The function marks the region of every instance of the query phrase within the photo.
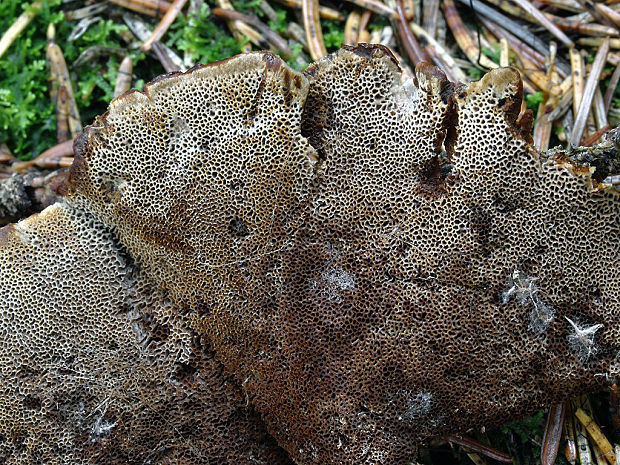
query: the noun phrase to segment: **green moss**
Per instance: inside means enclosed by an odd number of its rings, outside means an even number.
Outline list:
[[[344,41],[344,23],[336,21],[322,20],[321,24],[323,28],[325,46],[329,52],[338,49]]]
[[[539,106],[542,102],[544,98],[543,92],[539,91],[534,93],[525,95],[525,99],[527,108],[532,110],[536,116]]]
[[[31,23],[13,43],[0,60],[0,143],[6,143],[12,152],[22,158],[29,158],[55,143],[55,129],[54,106],[50,101],[48,94],[47,78],[48,74],[45,60],[46,38],[45,33],[48,23],[58,23],[62,17],[55,9],[61,0],[44,1],[43,7]],[[22,2],[18,0],[3,0],[0,4],[0,31],[5,31],[23,11]]]
[[[499,63],[500,61],[501,49],[499,45],[494,45],[496,46],[488,47],[482,47],[482,53],[494,62]]]
[[[90,124],[96,115],[104,113],[112,98],[119,65],[124,54],[130,54],[134,65],[135,87],[141,88],[145,82],[164,72],[163,68],[154,58],[147,56],[138,49],[127,49],[128,45],[121,35],[128,28],[117,20],[107,19],[92,24],[83,35],[74,41],[67,40],[78,21],[65,21],[60,0],[43,1],[43,8],[0,59],[0,143],[6,144],[14,155],[22,159],[29,159],[56,144],[55,102],[51,102],[48,84],[49,70],[46,64],[46,31],[50,22],[56,24],[56,41],[62,50],[69,69],[76,100],[83,124]],[[194,20],[180,16],[165,38],[165,42],[181,52],[186,52],[197,62],[212,62],[240,53],[240,46],[230,34],[223,22],[213,20],[206,5]],[[0,31],[7,30],[23,10],[19,0],[5,0],[0,3]],[[103,53],[77,67],[74,63],[80,54],[93,46],[110,47],[119,53]],[[121,15],[110,15],[117,19]]]
[[[194,17],[181,16],[177,19],[166,36],[166,43],[170,46],[187,53],[197,63],[208,63],[224,59],[242,52],[241,46],[228,30],[222,21],[214,21],[211,15],[211,10],[207,4],[203,4],[201,9]]]
[[[134,65],[135,86],[140,89],[144,83],[165,72],[158,61],[136,49],[130,49],[122,34],[128,29],[120,20],[123,9],[111,6],[110,18],[91,24],[83,35],[74,41],[67,40],[78,21],[65,21],[62,0],[43,0],[43,7],[0,60],[0,144],[7,144],[12,153],[22,159],[29,159],[56,144],[55,102],[51,102],[48,84],[49,72],[46,62],[46,31],[50,22],[56,25],[56,41],[62,50],[70,72],[74,92],[83,124],[88,125],[96,115],[104,113],[112,98],[119,65],[124,54],[130,54]],[[248,38],[240,44],[230,33],[225,22],[212,16],[211,8],[217,5],[215,0],[208,0],[197,14],[178,17],[164,38],[166,44],[197,63],[210,63],[238,54]],[[7,30],[24,9],[20,0],[3,0],[0,4],[0,31]],[[344,39],[342,22],[322,21],[326,46],[329,51],[337,50]],[[294,12],[273,4],[278,19],[267,22],[273,30],[281,34],[285,32],[290,21],[296,20]],[[259,7],[261,0],[234,0],[233,5],[241,12],[256,15],[267,21]],[[75,62],[81,53],[93,46],[101,46],[116,49],[118,53],[103,53],[76,67]],[[298,69],[304,64],[297,59],[302,51],[301,45],[292,45],[293,57],[287,62]],[[156,20],[151,19],[153,28]]]

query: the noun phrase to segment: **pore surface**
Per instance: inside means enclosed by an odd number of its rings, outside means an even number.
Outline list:
[[[408,463],[415,452],[415,442],[424,436],[497,424],[573,394],[600,387],[604,374],[617,375],[620,309],[618,276],[610,271],[620,266],[620,202],[617,194],[594,182],[589,171],[560,158],[544,159],[525,141],[515,120],[521,101],[521,83],[515,70],[496,70],[470,86],[453,88],[434,67],[418,65],[415,82],[404,80],[388,49],[364,45],[339,51],[299,74],[269,54],[252,54],[153,82],[144,94],[132,93],[114,101],[108,114],[94,123],[78,143],[68,200],[109,225],[143,270],[180,307],[187,308],[192,329],[205,335],[230,375],[234,375],[274,436],[298,463]]]
[[[164,294],[154,289],[104,225],[88,214],[63,204],[57,204],[28,219],[0,230],[0,309],[0,462],[10,464],[51,463],[80,464],[158,463],[211,464],[233,463],[274,465],[290,463],[286,455],[268,435],[260,422],[249,408],[234,381],[224,376],[221,364],[214,359],[202,337],[189,329],[185,309],[173,306]]]

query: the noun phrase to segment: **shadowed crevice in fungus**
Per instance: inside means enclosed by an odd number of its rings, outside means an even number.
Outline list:
[[[618,376],[620,345],[620,285],[616,270],[620,265],[620,199],[617,192],[592,176],[592,170],[560,153],[543,158],[523,134],[526,118],[519,118],[523,86],[514,69],[496,69],[474,84],[453,86],[438,69],[426,64],[417,66],[415,79],[405,78],[391,52],[383,46],[346,47],[298,73],[271,54],[254,53],[163,77],[112,102],[109,111],[80,136],[65,201],[45,211],[41,216],[3,231],[6,253],[60,253],[58,241],[38,249],[35,225],[57,230],[66,221],[72,250],[88,249],[83,262],[66,266],[75,275],[108,277],[109,283],[89,284],[79,301],[68,301],[60,291],[35,302],[26,294],[13,296],[8,316],[37,308],[70,309],[62,322],[52,311],[44,317],[48,327],[69,327],[71,369],[93,374],[96,365],[109,379],[107,390],[82,388],[66,393],[69,419],[83,403],[83,428],[63,444],[67,451],[78,437],[86,449],[106,447],[91,463],[109,463],[114,451],[130,451],[160,464],[183,458],[183,463],[288,463],[284,448],[296,464],[403,465],[414,460],[418,443],[426,437],[498,425],[574,395],[603,387],[606,376]],[[97,345],[72,334],[85,322],[74,311],[96,300],[96,319],[112,348],[99,354]],[[32,432],[39,401],[46,409],[45,390],[31,390],[12,401],[20,415],[8,427]],[[8,392],[21,382],[18,373],[50,373],[57,362],[39,359],[28,365],[28,345],[4,342],[5,355],[14,344],[23,355],[3,387]],[[138,443],[118,442],[132,409],[161,436]],[[87,245],[103,233],[119,241],[98,252]],[[122,247],[135,262],[135,269],[126,280],[118,252]],[[167,422],[141,406],[145,394],[157,411],[175,412]],[[4,257],[2,271],[15,282],[16,268]],[[15,331],[39,334],[32,319]],[[29,271],[32,276],[55,272],[51,265]],[[75,359],[78,348],[98,357]],[[74,226],[71,214],[91,219]],[[6,333],[16,317],[1,320]],[[55,393],[60,383],[53,378],[48,389]]]

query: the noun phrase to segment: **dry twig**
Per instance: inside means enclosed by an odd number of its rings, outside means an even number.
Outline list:
[[[318,0],[302,0],[302,7],[303,23],[310,54],[312,59],[316,61],[327,55],[320,23]]]
[[[181,11],[187,1],[188,0],[174,0],[170,7],[150,36],[144,43],[141,48],[145,52],[149,52],[154,42],[159,42],[168,29],[173,23]]]
[[[607,58],[609,51],[609,40],[606,40],[599,49],[595,57],[590,74],[589,74],[578,110],[575,117],[575,122],[569,143],[574,146],[579,145],[594,96],[595,90]]]
[[[0,40],[0,57],[2,57],[6,51],[14,41],[36,15],[42,7],[41,2],[34,2],[29,6],[5,32]]]

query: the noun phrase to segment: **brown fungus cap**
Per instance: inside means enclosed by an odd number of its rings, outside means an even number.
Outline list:
[[[162,292],[155,290],[122,249],[107,228],[88,214],[63,204],[57,204],[22,222],[0,229],[0,309],[0,462],[13,465],[40,463],[109,465],[154,463],[161,464],[209,464],[280,465],[291,464],[286,454],[269,436],[233,381],[226,376],[201,336],[189,329],[187,311],[172,305]]]
[[[297,226],[301,205],[307,203],[312,183],[314,150],[299,133],[300,118],[308,88],[308,80],[282,63],[280,58],[268,53],[254,53],[233,58],[214,65],[199,67],[185,74],[178,73],[160,78],[147,85],[144,93],[128,93],[112,102],[109,111],[86,130],[76,144],[76,161],[72,167],[69,197],[94,212],[100,219],[113,227],[134,258],[145,265],[178,301],[199,305],[206,301],[205,294],[220,295],[210,290],[222,286],[238,286],[229,264],[253,255],[269,256],[286,246]],[[223,297],[221,304],[228,305],[232,302]]]
[[[518,74],[512,69],[497,69],[469,87],[452,88],[440,71],[426,64],[417,67],[414,81],[405,79],[388,49],[377,45],[344,49],[312,66],[303,75],[290,69],[272,54],[251,54],[154,81],[143,93],[129,93],[111,103],[110,111],[87,130],[78,142],[68,193],[69,208],[88,212],[112,231],[140,268],[141,279],[160,290],[183,329],[203,336],[278,441],[298,464],[405,464],[413,459],[417,442],[427,436],[500,424],[570,396],[602,387],[606,375],[617,377],[620,347],[620,277],[612,271],[620,267],[620,197],[592,179],[592,171],[560,156],[544,160],[527,142],[517,119],[522,90]]]
[[[230,374],[235,375],[274,435],[298,463],[407,463],[415,453],[415,440],[428,435],[497,424],[577,393],[597,388],[618,360],[619,279],[608,271],[619,263],[618,196],[604,190],[592,191],[588,175],[552,160],[544,163],[522,136],[517,120],[522,90],[518,74],[512,69],[495,70],[473,85],[454,90],[441,73],[425,63],[417,68],[415,81],[404,79],[389,50],[382,47],[346,48],[309,68],[304,77],[266,53],[238,57],[223,64],[158,81],[147,88],[147,95],[133,94],[114,102],[108,115],[86,133],[77,153],[83,161],[74,170],[72,199],[114,227],[132,255],[173,299],[194,309],[193,327],[206,335]]]

